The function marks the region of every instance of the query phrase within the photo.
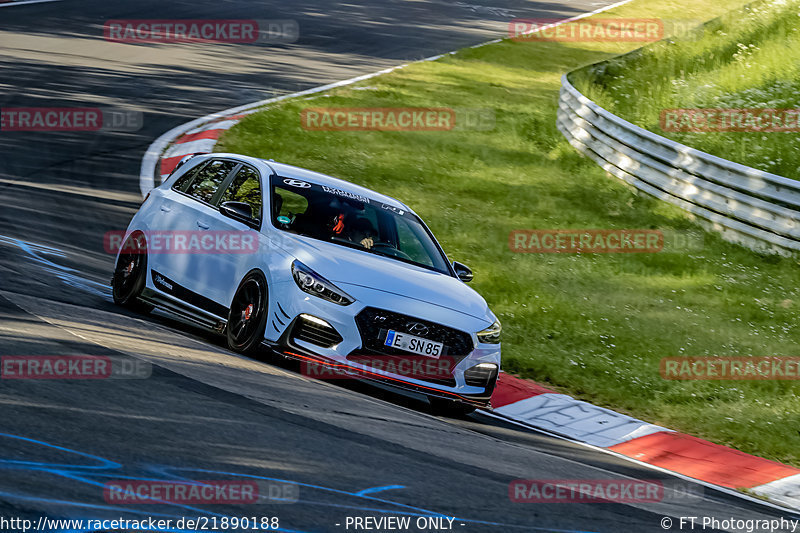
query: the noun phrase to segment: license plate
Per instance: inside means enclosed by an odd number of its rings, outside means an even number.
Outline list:
[[[438,359],[443,353],[444,344],[429,340],[406,333],[389,330],[384,344],[387,346],[397,348],[408,352]]]

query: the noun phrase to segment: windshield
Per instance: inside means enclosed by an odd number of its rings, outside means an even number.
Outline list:
[[[343,190],[278,176],[272,176],[272,220],[274,227],[308,237],[358,249],[367,252],[395,259],[450,275],[448,264],[442,252],[426,228],[415,215],[394,206]]]

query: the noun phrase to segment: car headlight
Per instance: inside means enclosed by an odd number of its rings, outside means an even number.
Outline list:
[[[477,333],[477,335],[479,342],[484,343],[496,344],[500,343],[500,336],[502,327],[499,321],[495,321],[491,326]]]
[[[346,293],[299,261],[295,260],[292,264],[292,275],[299,288],[305,292],[336,304],[346,306],[356,301]]]

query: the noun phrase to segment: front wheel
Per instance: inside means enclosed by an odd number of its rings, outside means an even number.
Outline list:
[[[246,276],[237,289],[232,301],[228,318],[227,329],[227,341],[230,349],[237,352],[252,355],[257,351],[263,339],[267,321],[267,287],[265,278],[258,272],[252,272]]]
[[[455,418],[460,418],[473,413],[476,409],[476,407],[455,401],[430,396],[428,399],[431,411],[434,415]]]

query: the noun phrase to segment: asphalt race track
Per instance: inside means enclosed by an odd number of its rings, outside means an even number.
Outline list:
[[[662,517],[705,516],[752,519],[781,516],[767,508],[709,489],[691,501],[628,504],[610,503],[548,505],[512,503],[507,489],[513,479],[673,479],[666,475],[550,436],[533,433],[479,414],[463,420],[439,419],[428,414],[424,401],[359,383],[326,383],[301,377],[287,362],[243,358],[228,351],[222,341],[164,316],[135,316],[112,305],[108,285],[114,257],[103,251],[104,232],[124,229],[141,201],[138,177],[143,152],[156,137],[176,125],[218,110],[351,77],[503,36],[508,20],[519,17],[561,18],[602,7],[603,2],[507,0],[477,4],[436,0],[273,1],[221,0],[211,2],[66,0],[0,8],[0,107],[110,107],[141,113],[142,124],[133,131],[71,132],[0,132],[0,355],[99,355],[146,367],[147,379],[0,381],[0,519],[83,518],[277,517],[282,531],[346,532],[347,517],[456,518],[442,527],[459,531],[662,531]],[[123,44],[104,41],[102,24],[109,19],[295,19],[301,32],[295,44]],[[104,499],[103,484],[114,479],[246,480],[288,492],[290,501],[206,505],[120,504]],[[0,532],[23,531],[0,522]],[[50,526],[46,531],[77,530]]]

